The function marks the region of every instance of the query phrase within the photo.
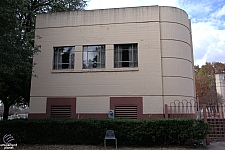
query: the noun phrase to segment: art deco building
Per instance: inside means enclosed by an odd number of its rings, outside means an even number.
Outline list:
[[[195,95],[191,25],[190,21],[186,12],[178,8],[171,7],[151,6],[145,6],[143,7],[119,8],[112,9],[92,10],[53,13],[37,15],[36,22],[36,36],[42,37],[35,40],[36,44],[41,46],[41,52],[34,56],[34,73],[38,76],[32,78],[30,107],[29,118],[96,118],[107,118],[109,110],[115,110],[115,117],[142,118],[164,118],[164,104],[170,104],[173,100],[193,99]]]

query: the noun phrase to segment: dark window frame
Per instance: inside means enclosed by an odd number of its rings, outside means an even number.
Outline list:
[[[74,69],[75,55],[75,46],[63,46],[59,47],[53,47],[53,70],[57,70],[70,69]]]
[[[103,45],[85,45],[84,47],[83,45],[82,59],[83,69],[90,69],[95,68],[99,69],[101,68],[105,68],[105,50],[106,52],[105,47],[107,46]],[[92,55],[95,53],[99,55],[95,55],[94,59],[93,57],[94,56],[90,57],[92,52]],[[92,59],[89,59],[90,58]]]
[[[114,68],[122,68],[129,67],[127,68],[134,67],[138,67],[138,45],[137,43],[133,43],[131,44],[115,44],[114,47]]]

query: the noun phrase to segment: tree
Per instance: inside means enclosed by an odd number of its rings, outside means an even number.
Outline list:
[[[194,67],[194,71],[196,75],[199,71],[200,70],[199,65],[195,66]]]
[[[216,89],[215,78],[215,74],[219,73],[223,73],[223,72],[225,69],[225,64],[224,64],[220,62],[216,62],[210,63],[211,62],[206,62],[200,69],[199,66],[195,66],[195,73],[196,93],[198,96],[200,103],[208,104],[209,103],[213,104],[221,101],[221,96],[217,94]]]
[[[215,71],[215,74],[218,74],[225,73],[225,63],[217,62],[213,62],[212,64]]]
[[[22,96],[10,89],[8,85],[4,83],[1,83],[0,86],[0,98],[2,101],[2,102],[4,105],[3,119],[6,118],[8,118],[8,114],[10,106],[16,103],[21,103],[25,104],[27,102],[23,100],[25,100]]]
[[[39,46],[34,44],[35,21],[36,15],[42,13],[55,12],[68,11],[83,10],[86,5],[86,1],[82,0],[1,0],[0,3],[0,61],[0,98],[4,105],[4,115],[3,119],[7,120],[8,116],[8,108],[13,104],[19,101],[24,100],[29,104],[30,94],[30,84],[32,73],[33,63],[32,58],[35,53],[39,52]]]
[[[200,101],[200,103],[205,103],[205,102],[203,98],[210,90],[210,77],[206,75],[202,68],[196,73],[195,78],[196,90],[196,94],[197,94]]]

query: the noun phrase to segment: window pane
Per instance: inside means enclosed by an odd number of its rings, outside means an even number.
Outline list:
[[[83,63],[83,67],[84,69],[88,68],[88,64],[87,63]]]
[[[138,67],[138,62],[134,62],[134,67]]]
[[[62,63],[69,63],[69,58],[70,54],[68,53],[63,53],[62,56]]]
[[[137,49],[137,44],[122,44],[120,45],[114,45],[114,66],[115,68],[120,67],[137,67],[138,62]]]
[[[118,66],[118,46],[116,44],[114,47],[114,67],[117,68]]]
[[[71,55],[70,53],[70,69],[73,69],[74,67],[74,58],[75,56],[73,52]]]
[[[87,56],[88,53],[87,52],[83,52],[83,63],[87,63],[88,57],[87,58],[88,54]]]
[[[62,64],[58,64],[57,67],[57,69],[62,69]]]
[[[56,49],[54,53],[53,64],[53,69],[57,69],[58,58],[57,55],[58,57],[57,53]]]
[[[62,63],[62,60],[63,48],[58,48],[57,55],[57,64],[60,63]]]
[[[88,47],[86,46],[83,47],[83,52],[87,52],[88,51]]]
[[[88,52],[88,61],[91,62],[99,62],[97,61],[99,57],[97,52]]]
[[[69,68],[69,64],[62,64],[62,69],[65,69]]]
[[[138,61],[138,55],[137,50],[134,50],[133,53],[133,59],[134,61]]]
[[[53,64],[53,69],[57,69],[57,64]]]
[[[100,58],[101,56],[100,62],[101,66],[98,68],[105,68],[105,51],[102,51],[101,55]]]
[[[118,65],[118,67],[122,67],[122,62],[119,62]]]
[[[75,47],[56,47],[54,48],[53,69],[73,69],[74,67],[74,59],[75,51]]]
[[[88,68],[101,68],[105,65],[99,65],[101,64],[105,64],[105,46],[101,46],[102,45],[98,46],[84,46],[83,49],[83,69]]]
[[[127,50],[123,50],[122,53],[122,61],[129,61],[129,51]]]
[[[97,65],[97,63],[93,63],[92,67],[94,68],[98,68]]]
[[[129,62],[129,67],[134,67],[134,62]]]

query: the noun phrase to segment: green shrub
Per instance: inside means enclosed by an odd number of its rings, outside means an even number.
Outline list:
[[[159,145],[180,144],[184,144],[186,141],[194,139],[204,139],[206,135],[209,131],[209,125],[202,120],[188,119],[164,119],[142,120],[120,119],[53,119],[40,119],[36,120],[18,120],[0,121],[0,137],[2,137],[6,134],[11,134],[15,138],[17,143],[32,144],[102,144],[105,135],[105,131],[110,129],[115,131],[116,137],[118,140],[118,144],[123,145],[134,145],[138,146]]]

